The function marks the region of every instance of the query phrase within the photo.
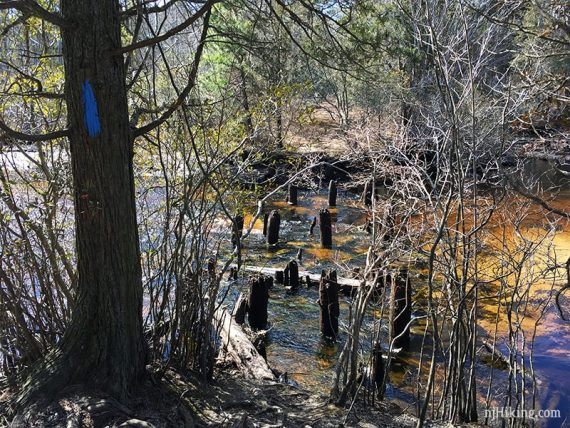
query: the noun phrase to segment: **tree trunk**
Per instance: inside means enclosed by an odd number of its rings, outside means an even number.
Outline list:
[[[133,175],[133,142],[130,134],[124,56],[112,54],[121,46],[119,5],[117,0],[61,0],[61,11],[65,19],[73,23],[72,27],[62,29],[63,51],[65,70],[65,95],[68,116],[74,196],[77,267],[78,280],[72,318],[58,349],[35,375],[40,383],[30,395],[36,392],[48,394],[56,392],[69,383],[94,386],[122,399],[145,372],[146,349],[142,328],[142,278],[135,203],[135,191]]]

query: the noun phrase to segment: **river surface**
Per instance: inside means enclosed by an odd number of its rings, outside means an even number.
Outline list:
[[[244,264],[283,269],[288,260],[295,258],[299,249],[303,249],[304,254],[300,269],[318,273],[321,269],[336,267],[346,275],[354,267],[364,268],[369,237],[362,227],[366,220],[366,212],[353,194],[340,191],[337,208],[332,210],[334,220],[334,246],[332,250],[320,249],[317,228],[313,237],[308,235],[311,221],[321,208],[327,208],[326,192],[299,191],[299,206],[291,206],[282,201],[285,195],[278,195],[271,208],[279,210],[282,216],[282,225],[279,246],[273,250],[266,247],[262,233],[262,222],[258,220],[244,251]],[[269,364],[281,372],[287,372],[289,380],[321,393],[328,393],[340,347],[345,339],[342,326],[347,320],[349,296],[341,296],[341,336],[338,344],[331,344],[320,339],[318,293],[316,287],[309,289],[302,287],[296,294],[289,294],[282,285],[276,284],[270,292],[269,317],[271,328],[268,336],[267,353]],[[550,419],[542,426],[558,427],[570,413],[570,323],[562,320],[551,300],[542,314],[533,310],[542,309],[542,303],[553,290],[565,284],[565,277],[560,272],[556,280],[538,281],[530,289],[530,303],[520,323],[525,331],[527,352],[531,349],[532,335],[536,327],[536,336],[532,345],[533,365],[538,383],[537,407],[547,409],[560,409],[563,419]],[[570,257],[570,225],[567,221],[554,218],[539,207],[531,207],[517,231],[502,224],[516,206],[515,200],[502,202],[495,220],[489,226],[488,246],[493,247],[493,236],[507,233],[508,243],[527,239],[541,239],[562,264]],[[412,328],[411,349],[393,362],[387,393],[388,398],[410,406],[410,412],[414,409],[417,366],[424,328],[422,323],[418,322]],[[526,165],[528,175],[539,176],[543,186],[558,185],[560,190],[551,204],[557,208],[570,210],[570,187],[566,178],[555,173],[545,173],[550,168],[546,162],[533,161]],[[497,316],[496,298],[481,307],[481,318],[478,327],[485,336],[493,338]],[[379,316],[378,308],[371,308],[365,321],[362,354],[366,359]],[[495,368],[491,399],[492,404],[501,405],[507,378],[507,371]],[[506,315],[500,311],[497,326],[497,347],[503,354],[508,354]],[[480,400],[484,403],[490,366],[478,362],[477,371],[481,379]],[[425,277],[418,271],[413,278],[415,293],[419,301],[425,286]],[[493,265],[493,251],[482,253],[481,265]],[[237,285],[229,288],[234,296],[248,287],[241,279]],[[538,256],[534,262],[538,266],[548,263]],[[547,224],[546,217],[556,222],[554,226]],[[560,301],[568,307],[567,298]],[[246,217],[246,226],[252,217]]]

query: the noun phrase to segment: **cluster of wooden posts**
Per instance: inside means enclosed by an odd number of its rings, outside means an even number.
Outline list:
[[[274,277],[267,275],[255,275],[249,279],[249,291],[247,297],[240,295],[234,309],[233,315],[238,324],[245,324],[245,316],[248,312],[248,322],[252,329],[266,329],[268,322],[268,310],[269,290],[273,287],[274,283],[283,285],[292,292],[296,291],[304,283],[308,289],[313,285],[310,276],[300,277],[298,264],[296,260],[290,260],[283,270],[275,270]],[[389,305],[389,337],[394,349],[404,349],[408,348],[410,340],[409,328],[411,319],[411,283],[407,269],[401,268],[395,275],[393,281],[391,274],[376,284],[381,287],[391,283]],[[342,279],[337,277],[337,272],[333,270],[327,271],[323,270],[320,276],[319,286],[320,330],[323,337],[332,340],[336,340],[339,333],[340,296],[342,289],[340,283]]]
[[[272,245],[276,245],[279,241],[279,234],[281,222],[281,217],[277,209],[264,214],[263,233],[266,238],[267,244]],[[332,218],[329,209],[322,209],[319,213],[318,218],[321,246],[328,249],[332,248],[333,241],[332,236]],[[336,207],[337,199],[337,186],[335,181],[331,180],[329,184],[328,203],[329,207]],[[298,205],[298,187],[290,183],[288,187],[288,191],[287,202],[294,207]],[[309,230],[309,235],[313,235],[314,228],[317,224],[317,217],[314,217]]]
[[[295,292],[303,283],[309,288],[313,285],[307,272],[303,273],[304,278],[300,278],[299,265],[302,259],[303,250],[299,249],[296,260],[290,260],[283,270],[274,269],[274,277],[264,274],[252,276],[249,281],[249,291],[247,296],[240,295],[234,308],[233,317],[238,324],[244,324],[246,314],[248,314],[248,323],[253,330],[262,330],[268,328],[268,309],[269,291],[275,283],[284,285],[288,290]],[[391,283],[389,303],[389,338],[392,348],[407,349],[410,341],[411,301],[411,284],[407,269],[401,268],[391,275],[384,276],[375,286],[382,288]],[[334,270],[327,271],[323,270],[319,282],[320,331],[324,338],[335,341],[339,336],[340,291],[346,291],[346,282],[351,280],[339,278]],[[313,235],[314,228],[319,223],[321,247],[332,248],[332,223],[331,214],[328,209],[322,209],[310,225],[309,234]],[[277,209],[264,214],[263,231],[267,244],[276,245],[279,241],[279,232],[281,224],[281,217]],[[372,377],[379,391],[383,382],[384,368],[380,343],[375,343],[372,352]],[[232,234],[232,242],[237,246],[243,226],[243,217],[239,216],[235,219]],[[331,180],[329,184],[328,203],[329,207],[335,207],[337,200],[337,189],[335,181]],[[295,207],[298,203],[298,188],[291,184],[288,188],[287,202]],[[372,200],[372,183],[367,183],[363,193],[363,203],[370,207]],[[233,267],[229,277],[236,280],[237,272]]]

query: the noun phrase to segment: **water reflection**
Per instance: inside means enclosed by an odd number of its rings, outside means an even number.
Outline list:
[[[348,269],[364,266],[369,237],[361,227],[366,221],[366,211],[358,206],[356,197],[348,194],[338,195],[340,204],[334,211],[334,248],[329,250],[320,248],[317,228],[313,236],[309,236],[310,223],[321,208],[326,208],[326,194],[304,194],[300,191],[299,206],[292,207],[283,201],[274,201],[269,209],[280,209],[283,223],[280,245],[271,251],[267,249],[261,231],[264,225],[258,220],[254,226],[257,231],[244,249],[244,264],[282,268],[289,259],[294,258],[301,247],[305,251],[300,269],[315,272],[340,265]],[[278,284],[272,289],[269,310],[272,324],[267,351],[269,363],[279,371],[290,373],[289,377],[303,386],[325,393],[329,390],[340,345],[332,345],[320,340],[318,294],[315,288],[309,290],[303,289],[296,295],[288,295]],[[554,307],[550,304],[538,326],[533,346],[534,366],[540,383],[538,387],[542,408],[557,408],[568,415],[570,400],[570,325],[561,320]],[[542,235],[546,246],[550,244],[560,262],[570,257],[570,222],[558,219],[556,228],[545,223],[545,211],[538,207],[533,207],[517,230],[505,226],[499,211],[495,223],[490,226],[480,255],[484,273],[490,278],[495,277],[500,266],[498,260],[501,251],[510,251],[520,237],[538,240]],[[412,328],[410,351],[399,356],[392,362],[387,396],[413,403],[415,399],[415,381],[422,345],[428,356],[431,344],[423,341],[425,321],[420,319]],[[560,186],[558,195],[551,203],[555,208],[566,209],[570,206],[570,189],[567,178],[547,174],[548,164],[534,161],[525,165],[527,176],[536,175],[543,187]],[[488,298],[481,308],[479,326],[483,335],[493,336],[497,314],[497,285],[491,282],[481,286],[480,291]],[[422,311],[422,303],[425,299],[425,271],[416,269],[413,280],[417,314]],[[500,393],[506,378],[506,372],[495,368],[492,396],[502,406]],[[505,338],[508,334],[503,306],[498,325],[498,350],[507,353]],[[552,281],[534,284],[531,291],[531,302],[536,301],[551,293]],[[486,392],[486,382],[492,368],[481,359],[476,366],[480,379],[482,398]],[[375,318],[380,317],[380,310],[372,308],[365,323],[364,338],[372,336]],[[525,331],[532,333],[539,314],[528,312],[523,320]],[[344,296],[341,305],[341,324],[347,322],[348,298]],[[507,214],[517,211],[517,200],[503,202]],[[538,268],[547,261],[537,257],[534,262]],[[370,344],[364,343],[362,351],[365,355],[370,348]],[[423,361],[422,371],[426,373],[428,369],[427,361]],[[246,220],[246,225],[251,219],[250,215]],[[501,240],[505,235],[507,244]],[[559,286],[565,278],[560,277]]]

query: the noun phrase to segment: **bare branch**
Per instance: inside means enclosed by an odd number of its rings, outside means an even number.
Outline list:
[[[199,66],[209,27],[210,9],[208,9],[204,18],[203,27],[198,46],[195,54],[193,63],[188,80],[188,83],[185,88],[181,91],[176,100],[158,119],[134,130],[133,134],[135,138],[149,132],[164,123],[182,104],[190,92],[194,87]]]
[[[54,12],[51,12],[45,9],[33,0],[0,0],[0,10],[14,9],[37,17],[54,25],[64,28],[68,28],[71,24],[59,14]]]
[[[4,121],[0,120],[0,130],[4,131],[4,135],[13,138],[20,140],[31,142],[40,142],[47,141],[59,138],[67,137],[69,135],[69,131],[67,129],[44,134],[39,134],[33,135],[24,133],[14,130],[6,125]]]
[[[176,26],[159,36],[147,39],[122,47],[114,52],[115,55],[124,54],[140,48],[151,46],[164,41],[186,29],[211,10],[212,6],[221,0],[208,0],[196,13],[180,24]]]

